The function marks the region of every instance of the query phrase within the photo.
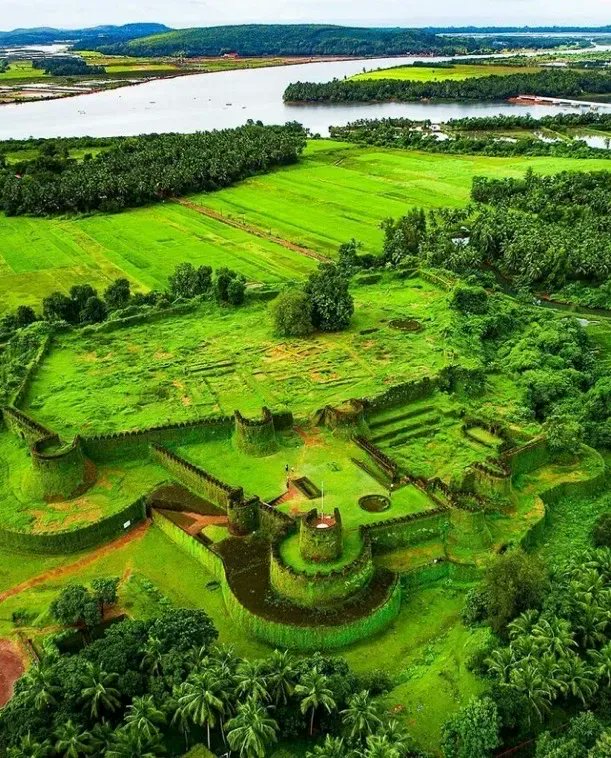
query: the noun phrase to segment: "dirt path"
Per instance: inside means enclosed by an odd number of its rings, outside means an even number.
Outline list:
[[[18,646],[10,640],[2,639],[0,642],[0,709],[8,702],[12,695],[15,682],[21,677],[25,670],[24,658]]]
[[[71,575],[90,565],[99,559],[108,555],[144,537],[152,522],[147,520],[117,539],[96,549],[74,562],[42,573],[5,591],[0,594],[0,603],[27,590],[45,583],[49,580]]]
[[[208,207],[201,206],[186,199],[181,198],[174,201],[196,212],[235,228],[245,231],[254,236],[267,240],[306,257],[322,262],[329,263],[331,259],[316,251],[296,244],[267,232],[259,227],[243,221],[225,215]]]

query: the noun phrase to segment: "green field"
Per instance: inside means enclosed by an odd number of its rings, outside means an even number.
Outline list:
[[[348,332],[317,334],[308,339],[277,342],[265,304],[256,304],[246,309],[223,311],[214,306],[189,314],[104,334],[60,336],[34,378],[26,403],[29,411],[63,435],[133,429],[239,410],[256,415],[265,404],[276,410],[288,405],[298,416],[306,416],[327,404],[377,394],[381,386],[433,374],[449,363],[443,333],[449,322],[445,293],[418,279],[408,283],[388,281],[355,290],[356,310],[352,328]],[[428,325],[419,333],[405,333],[387,326],[387,321],[407,315],[422,319]],[[104,404],[98,401],[103,392]]]
[[[12,83],[12,80],[37,79],[45,76],[45,72],[41,69],[35,69],[32,65],[32,61],[16,61],[11,63],[5,72],[0,72],[0,85],[4,83],[8,84]]]
[[[383,239],[379,224],[384,218],[402,216],[410,206],[436,207],[465,205],[474,175],[519,176],[531,165],[536,172],[551,173],[562,170],[592,170],[608,168],[606,161],[551,158],[497,158],[457,156],[363,148],[327,141],[311,142],[300,164],[246,181],[235,187],[194,198],[195,202],[279,237],[331,256],[340,244],[354,237],[365,244],[367,251],[378,252]],[[74,284],[88,281],[101,289],[117,276],[127,276],[138,289],[163,288],[176,265],[182,261],[235,268],[253,282],[279,282],[304,277],[317,262],[271,241],[200,214],[195,210],[172,202],[113,215],[100,214],[78,219],[0,218],[0,312],[22,303],[38,305],[43,297],[56,289],[66,291]]]
[[[380,69],[364,72],[351,77],[354,80],[404,80],[424,82],[452,80],[463,80],[471,78],[490,76],[509,75],[519,73],[534,73],[540,71],[540,66],[518,67],[506,65],[480,65],[458,64],[450,68],[419,66],[410,65],[387,69]]]

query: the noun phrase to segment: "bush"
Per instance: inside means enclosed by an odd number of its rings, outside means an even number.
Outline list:
[[[607,512],[600,515],[595,524],[592,530],[592,542],[597,547],[611,547],[611,512]]]
[[[274,332],[281,337],[302,337],[311,334],[314,329],[312,321],[312,301],[306,293],[298,289],[289,289],[279,294],[277,298],[270,304],[270,310],[274,325]]]
[[[450,302],[450,306],[454,309],[466,315],[482,315],[488,312],[488,294],[484,288],[460,285],[454,289]]]

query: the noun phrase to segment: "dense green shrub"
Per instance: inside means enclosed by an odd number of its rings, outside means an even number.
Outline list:
[[[312,333],[314,329],[312,321],[312,301],[306,293],[298,289],[290,289],[283,292],[271,303],[270,308],[275,333],[281,337],[300,337],[307,336]]]

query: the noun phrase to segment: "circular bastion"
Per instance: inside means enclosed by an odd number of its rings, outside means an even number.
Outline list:
[[[342,524],[340,510],[336,508],[333,516],[324,516],[314,509],[305,515],[300,521],[299,540],[300,552],[303,559],[314,563],[334,562],[342,555]]]
[[[68,499],[81,493],[86,486],[87,478],[87,460],[84,455],[80,438],[76,436],[71,444],[62,444],[58,436],[53,436],[36,441],[31,448],[31,456],[35,481],[45,499]]]
[[[239,450],[251,456],[262,457],[276,452],[278,446],[276,436],[273,413],[264,406],[261,419],[250,419],[243,416],[237,409],[234,413],[235,427],[235,443]]]

